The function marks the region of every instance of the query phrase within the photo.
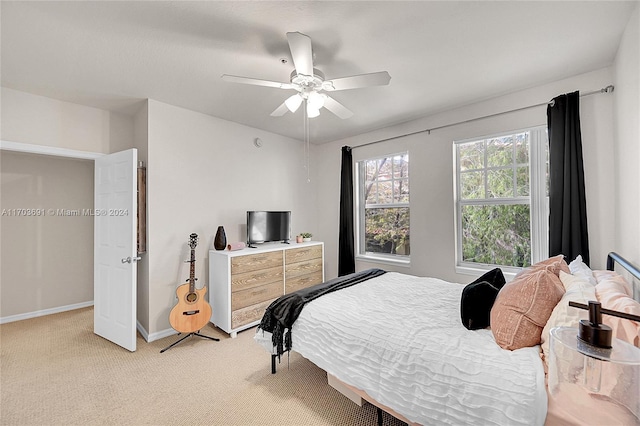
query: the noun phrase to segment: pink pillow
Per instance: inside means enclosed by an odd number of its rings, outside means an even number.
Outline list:
[[[640,316],[640,303],[636,301],[627,293],[628,283],[624,282],[625,285],[621,285],[620,280],[615,276],[611,278],[601,280],[595,287],[597,298],[603,308],[614,310]],[[613,331],[613,336],[640,348],[640,323],[626,319],[604,314],[602,318],[603,323],[611,327]],[[617,276],[624,281],[623,277]]]
[[[625,293],[628,297],[633,297],[633,293],[630,284],[618,273],[614,271],[602,270],[597,270],[592,272],[596,279],[597,283],[617,288],[620,291]]]
[[[517,274],[514,278],[527,274],[535,272],[542,270],[552,273],[558,277],[561,270],[568,274],[571,274],[570,270],[568,265],[564,259],[564,255],[559,255],[552,257],[534,264],[524,269]]]
[[[502,288],[497,297],[491,310],[490,321],[491,327],[496,343],[504,349],[512,350],[536,345],[541,342],[541,333],[553,310],[564,294],[564,289],[559,277],[544,267],[537,270],[526,269],[509,283]],[[565,261],[564,265],[569,272]]]

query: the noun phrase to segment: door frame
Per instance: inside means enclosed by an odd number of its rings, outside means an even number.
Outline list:
[[[47,155],[81,159],[89,159],[94,160],[107,154],[91,152],[70,149],[58,147],[40,145],[0,140],[0,150]]]
[[[78,159],[83,159],[94,160],[109,154],[84,151],[58,147],[10,141],[0,140],[0,150],[35,154],[46,155]],[[143,336],[147,335],[145,329],[144,331],[136,317],[136,328]],[[89,306],[93,306],[93,300]]]

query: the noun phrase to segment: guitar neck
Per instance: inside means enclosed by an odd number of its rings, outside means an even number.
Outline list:
[[[193,293],[195,289],[195,250],[193,247],[191,250],[190,267],[189,290],[190,291],[188,292]]]

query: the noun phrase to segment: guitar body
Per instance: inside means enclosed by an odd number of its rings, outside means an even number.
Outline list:
[[[190,263],[190,276],[187,283],[179,286],[176,290],[178,301],[176,305],[171,311],[169,317],[169,321],[172,327],[177,331],[181,333],[193,333],[198,331],[210,321],[212,310],[209,304],[204,298],[207,290],[206,287],[199,289],[195,288],[195,249],[198,237],[196,233],[190,235],[191,258],[188,262]]]
[[[187,333],[196,332],[202,328],[210,321],[212,310],[208,303],[204,298],[207,290],[204,286],[202,289],[194,289],[193,293],[190,290],[190,282],[179,286],[176,290],[178,301],[177,305],[171,310],[169,318],[170,323],[175,330],[181,333]]]

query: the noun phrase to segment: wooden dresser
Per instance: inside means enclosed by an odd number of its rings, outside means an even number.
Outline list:
[[[273,300],[286,293],[320,283],[324,281],[323,255],[323,242],[308,242],[307,243],[275,244],[266,244],[256,248],[247,248],[235,251],[209,251],[209,301],[212,308],[211,323],[234,337],[238,336],[236,332],[258,325],[266,308]]]

